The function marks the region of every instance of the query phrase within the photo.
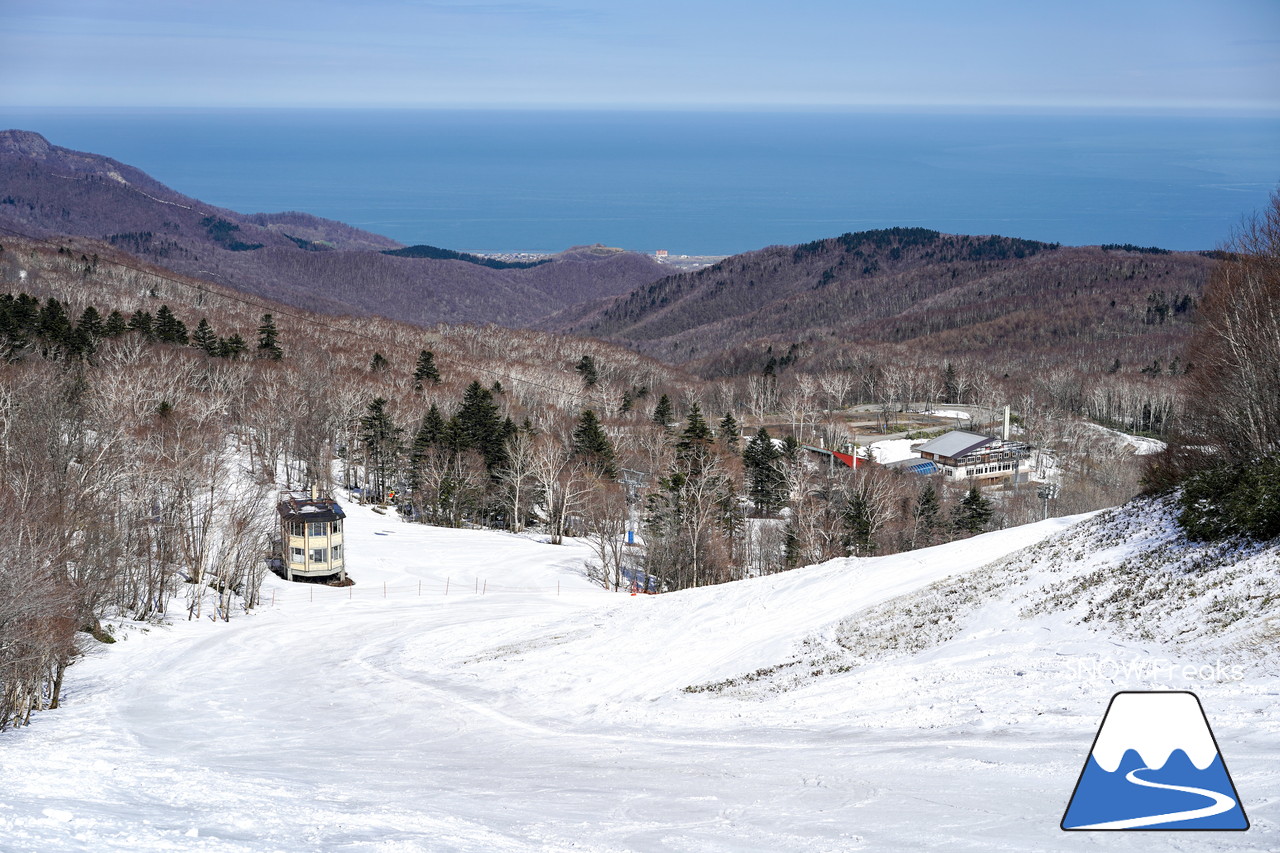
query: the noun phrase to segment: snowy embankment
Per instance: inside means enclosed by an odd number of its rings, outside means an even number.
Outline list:
[[[888,439],[871,443],[867,448],[871,460],[882,465],[920,456],[913,449],[927,442],[925,439]]]
[[[30,728],[0,735],[0,850],[781,851],[925,849],[1039,850],[1150,847],[1151,835],[1065,835],[1057,827],[1108,698],[1119,689],[1194,689],[1205,706],[1254,828],[1242,835],[1185,834],[1179,849],[1277,849],[1280,745],[1276,548],[1187,547],[1177,539],[1166,508],[1151,504],[1083,519],[1053,520],[893,557],[842,560],[740,583],[654,597],[603,592],[585,581],[583,545],[554,546],[507,534],[422,527],[351,506],[345,535],[354,588],[335,589],[267,580],[264,609],[224,624],[206,620],[123,630],[123,642],[95,649],[69,672],[65,708],[39,715]]]
[[[1134,454],[1140,456],[1153,454],[1161,452],[1167,447],[1166,443],[1158,439],[1130,434],[1094,423],[1085,421],[1085,424],[1091,429],[1106,435],[1111,438],[1121,442],[1132,449]]]

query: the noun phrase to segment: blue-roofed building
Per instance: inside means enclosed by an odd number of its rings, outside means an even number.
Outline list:
[[[992,437],[960,430],[953,430],[916,448],[922,462],[933,465],[935,470],[948,480],[976,482],[980,485],[990,481],[1003,480],[1018,482],[1030,472],[1031,447],[1025,443]]]

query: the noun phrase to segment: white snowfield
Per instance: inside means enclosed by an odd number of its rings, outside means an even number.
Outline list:
[[[872,460],[880,464],[886,464],[920,456],[913,449],[927,442],[925,439],[888,439],[871,443],[868,447]]]
[[[96,647],[70,671],[64,708],[37,715],[29,728],[0,734],[0,851],[951,851],[1280,849],[1280,721],[1273,625],[1260,613],[1207,633],[1188,628],[1185,642],[1083,620],[1090,607],[1130,584],[1122,561],[1143,555],[1168,532],[1160,519],[1114,535],[1096,519],[1055,520],[893,557],[839,560],[770,577],[656,597],[605,592],[587,583],[581,566],[588,550],[499,533],[419,527],[351,505],[346,529],[350,590],[267,581],[265,608],[226,623],[186,622],[121,630],[121,643]],[[1254,828],[1247,833],[1125,834],[1063,833],[1058,825],[1113,691],[1145,688],[1198,691]],[[1275,551],[1245,553],[1217,590],[1224,595],[1275,593]],[[1201,665],[1208,654],[1244,668],[1241,681],[1098,668],[1107,661]],[[1205,615],[1184,601],[1167,615],[1177,633]],[[1151,596],[1123,604],[1126,614],[1166,605]]]

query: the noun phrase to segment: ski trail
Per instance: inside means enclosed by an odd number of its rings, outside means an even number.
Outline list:
[[[1217,792],[1206,789],[1153,782],[1137,778],[1136,773],[1152,768],[1144,767],[1130,771],[1126,776],[1126,780],[1134,784],[1145,787],[1177,791],[1205,796],[1214,800],[1214,804],[1198,809],[1071,827],[1071,829],[1096,830],[1101,829],[1130,829],[1207,817],[1227,812],[1236,806],[1236,802],[1233,798]]]
[[[375,641],[364,646],[350,659],[366,671],[384,677],[394,679],[433,697],[447,705],[452,705],[500,724],[505,728],[521,730],[529,734],[546,737],[567,738],[579,741],[587,739],[603,742],[634,744],[636,737],[634,733],[616,734],[555,727],[508,714],[481,701],[467,698],[453,691],[430,684],[424,674],[407,675],[387,666],[375,663],[374,657],[385,657],[394,650],[394,644],[383,641]],[[704,747],[722,749],[735,749],[748,748],[754,751],[808,751],[830,749],[828,743],[762,742],[745,743],[729,739],[718,740],[676,736],[664,736],[646,733],[643,740],[647,744],[666,744],[684,747]],[[385,653],[381,655],[373,654],[374,649]]]

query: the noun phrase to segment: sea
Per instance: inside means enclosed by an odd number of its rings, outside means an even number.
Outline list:
[[[1280,183],[1280,117],[852,112],[191,109],[0,109],[0,127],[38,131],[56,145],[102,154],[140,168],[181,193],[243,213],[298,210],[341,221],[411,244],[421,243],[468,252],[548,252],[597,243],[645,252],[718,256],[882,227],[915,226],[966,234],[999,234],[1073,245],[1124,243],[1189,251],[1223,246],[1245,217],[1262,208]]]

